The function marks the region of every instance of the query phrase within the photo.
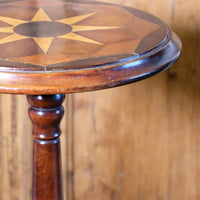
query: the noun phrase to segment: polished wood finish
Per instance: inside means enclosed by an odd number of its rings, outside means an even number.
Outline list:
[[[61,105],[64,100],[64,95],[48,95],[44,96],[38,95],[28,95],[28,101],[31,106],[29,110],[29,114],[30,118],[33,123],[33,179],[33,200],[42,200],[46,199],[51,200],[63,200],[62,185],[61,161],[60,154],[60,141],[59,137],[61,133],[60,128],[60,122],[63,116],[64,112],[63,108]]]
[[[60,133],[59,127],[59,123],[62,117],[62,110],[61,105],[63,95],[58,94],[67,93],[80,92],[108,88],[126,84],[141,80],[163,71],[174,63],[180,55],[181,45],[179,38],[171,31],[167,25],[157,18],[145,12],[123,6],[99,3],[86,2],[85,4],[80,2],[54,1],[49,2],[45,0],[29,0],[10,3],[1,2],[0,11],[1,29],[2,37],[0,40],[0,48],[5,49],[0,54],[0,92],[4,93],[19,94],[29,94],[28,99],[31,106],[29,113],[31,119],[33,123],[34,150],[33,171],[33,200],[48,199],[62,199],[62,192],[59,137]],[[20,17],[15,16],[16,13],[21,13]],[[50,93],[54,96],[45,96]],[[60,103],[57,106],[56,100]]]
[[[5,93],[30,94],[49,94],[81,92],[85,91],[103,89],[134,82],[151,76],[164,70],[174,63],[180,54],[181,44],[179,38],[171,31],[167,25],[156,17],[145,12],[135,9],[123,6],[109,4],[88,2],[84,4],[80,2],[53,1],[49,4],[47,0],[30,0],[10,3],[1,2],[0,13],[0,19],[2,23],[0,27],[0,31],[3,35],[0,39],[0,48],[4,49],[0,54],[0,92]],[[14,14],[20,10],[20,17]]]
[[[119,3],[144,10],[153,13],[169,24],[180,37],[183,44],[183,51],[179,61],[168,70],[156,76],[137,83],[112,89],[95,92],[67,95],[67,99],[71,101],[70,106],[68,101],[63,102],[67,111],[61,123],[62,133],[61,137],[62,155],[62,167],[64,179],[64,192],[70,194],[74,193],[77,200],[94,199],[119,200],[135,199],[148,200],[170,200],[189,200],[200,200],[200,143],[199,136],[200,125],[199,121],[200,115],[200,97],[199,93],[200,83],[200,42],[199,38],[200,30],[200,0],[194,0],[187,1],[159,0],[142,0],[129,1],[125,0],[106,0],[106,2]],[[31,125],[26,114],[26,100],[23,95],[0,95],[1,108],[0,112],[1,142],[0,155],[0,164],[1,168],[0,175],[0,200],[31,200],[30,192],[31,188],[31,174],[31,158],[32,152],[30,131]],[[120,156],[120,163],[124,164],[124,176],[120,176],[120,171],[115,161]],[[109,164],[99,164],[106,155],[107,159],[112,151],[112,161],[109,160]],[[106,149],[104,144],[108,141],[114,141],[116,145]],[[96,126],[100,130],[100,134],[96,134],[92,128]],[[102,144],[102,151],[98,150],[97,144]],[[98,176],[105,177],[103,182],[98,180]],[[115,199],[110,195],[115,191]],[[92,156],[97,150],[99,155]],[[87,124],[87,131],[82,127]],[[68,198],[63,199],[72,200],[72,195]],[[66,180],[65,175],[72,178]],[[131,145],[126,145],[128,140]],[[75,177],[75,185],[72,183]],[[113,122],[111,127],[109,121]],[[121,182],[119,177],[123,178]],[[112,168],[112,176],[110,172]]]

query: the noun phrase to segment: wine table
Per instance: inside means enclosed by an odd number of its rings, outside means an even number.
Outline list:
[[[136,9],[118,5],[87,1],[43,0],[14,0],[10,1],[0,1],[0,92],[3,93],[27,95],[27,99],[30,105],[29,111],[29,115],[33,125],[33,200],[63,200],[60,149],[60,124],[64,111],[62,105],[66,94],[110,88],[138,81],[154,75],[168,68],[178,59],[181,49],[181,43],[179,39],[164,22],[148,13]]]

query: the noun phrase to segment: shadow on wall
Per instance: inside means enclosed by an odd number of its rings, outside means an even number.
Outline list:
[[[196,28],[194,29],[187,29],[187,27],[178,27],[177,24],[171,28],[175,31],[180,38],[182,42],[182,53],[177,63],[175,63],[174,67],[173,67],[168,70],[169,86],[171,91],[175,96],[180,95],[183,99],[184,101],[184,98],[192,98],[191,103],[195,101],[197,104],[197,100],[198,101],[200,105],[200,49],[200,27],[196,26]],[[199,113],[200,111],[200,106],[199,107]]]

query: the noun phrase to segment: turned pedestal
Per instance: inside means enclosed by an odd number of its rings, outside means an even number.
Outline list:
[[[62,94],[58,94],[56,95],[31,95],[27,96],[28,101],[31,106],[29,109],[29,114],[30,118],[33,123],[33,179],[33,199],[42,200],[47,199],[51,199],[58,200],[63,199],[62,192],[62,181],[61,164],[60,145],[60,141],[59,137],[61,133],[60,128],[60,122],[64,114],[64,110],[61,104],[64,100],[65,96]]]
[[[55,1],[39,0],[23,0],[10,2],[4,1],[0,2],[0,35],[0,93],[21,94],[26,95],[30,106],[29,111],[29,115],[33,125],[33,191],[32,200],[63,200],[60,148],[60,122],[63,116],[64,112],[62,105],[65,95],[63,94],[89,91],[110,88],[145,79],[158,73],[168,68],[178,59],[181,49],[181,43],[179,39],[164,22],[152,15],[136,9],[118,5],[94,2],[85,2],[59,0]]]

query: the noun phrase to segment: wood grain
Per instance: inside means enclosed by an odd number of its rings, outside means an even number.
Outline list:
[[[83,4],[82,2],[52,1],[50,7],[46,0],[28,0],[28,1],[5,3],[0,2],[0,20],[2,23],[0,29],[1,33],[10,35],[0,38],[0,48],[5,50],[0,52],[0,93],[23,94],[45,94],[59,94],[81,92],[108,88],[134,82],[154,75],[162,71],[170,66],[178,59],[181,49],[181,43],[179,39],[168,26],[158,18],[140,10],[125,6],[87,2]],[[13,17],[14,12],[24,10],[20,16]],[[61,9],[63,11],[61,17],[57,14]],[[28,17],[24,14],[28,12]]]
[[[25,200],[32,199],[32,160],[32,136],[30,137],[31,133],[32,125],[29,120],[27,112],[28,104],[25,96],[21,96],[1,95],[1,117],[2,115],[1,127],[3,131],[1,131],[1,140],[2,147],[0,151],[1,174],[0,172],[1,180],[0,188],[1,194],[0,199],[10,199],[14,200],[23,199]],[[63,162],[66,163],[67,155],[65,147],[66,139],[64,133],[61,137],[61,145],[63,154],[62,157]],[[67,184],[66,182],[67,168],[66,164],[62,166],[64,187],[65,189]],[[61,128],[65,133],[67,132],[66,123],[67,117],[65,115],[61,124]],[[66,189],[64,192],[64,199],[66,199]],[[63,106],[66,107],[66,101]],[[15,118],[15,120],[12,119]]]
[[[74,118],[75,136],[74,140],[75,186],[75,196],[77,200],[88,199],[127,199],[150,200],[155,199],[170,200],[187,199],[195,200],[199,199],[199,153],[199,141],[200,115],[199,92],[200,86],[199,82],[200,76],[199,63],[199,47],[200,43],[199,36],[200,32],[199,17],[200,7],[198,2],[194,0],[190,2],[180,1],[176,2],[172,1],[154,1],[150,4],[146,1],[117,1],[120,3],[133,6],[153,12],[172,25],[173,28],[182,39],[184,48],[183,53],[179,62],[167,72],[156,77],[132,85],[106,91],[84,94],[75,95],[74,111],[76,110]],[[86,124],[90,124],[89,128]]]
[[[34,200],[41,200],[45,199],[54,200],[63,200],[63,193],[61,163],[60,137],[61,133],[60,127],[60,123],[64,114],[64,110],[62,104],[65,98],[65,94],[59,94],[55,95],[28,95],[27,99],[30,105],[29,112],[29,116],[33,124],[33,129],[32,133],[33,137],[33,185],[32,189],[33,193],[32,198]]]
[[[200,6],[198,0],[186,1],[182,0],[176,1],[152,0],[151,4],[146,0],[140,1],[108,0],[105,2],[117,3],[142,9],[152,13],[159,17],[169,24],[180,37],[183,43],[183,51],[179,61],[169,71],[148,80],[131,85],[100,92],[70,95],[70,103],[66,105],[69,118],[65,115],[61,125],[63,133],[61,137],[62,147],[63,175],[67,178],[68,182],[64,178],[64,192],[69,191],[67,200],[74,200],[74,193],[77,200],[88,199],[125,200],[129,199],[144,200],[200,200],[200,194],[200,164],[199,160],[200,152],[199,146],[200,114],[200,82],[199,58],[200,54],[200,42],[199,38],[200,30]],[[27,180],[31,180],[31,125],[28,119],[26,99],[22,96],[16,96],[17,100],[9,95],[1,95],[0,121],[1,125],[0,144],[5,148],[0,148],[1,181],[0,186],[0,200],[31,200],[31,184]],[[11,143],[11,112],[16,113],[17,137],[15,141],[17,145]],[[11,174],[14,174],[15,184],[11,184],[10,180]],[[11,155],[19,148],[16,156]],[[16,106],[9,106],[15,102]],[[72,106],[74,110],[68,110]],[[9,165],[9,161],[14,164]]]

